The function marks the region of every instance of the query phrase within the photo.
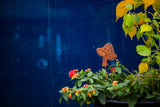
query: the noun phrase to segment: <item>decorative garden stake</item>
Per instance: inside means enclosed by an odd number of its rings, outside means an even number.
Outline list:
[[[97,48],[96,50],[98,54],[98,55],[102,57],[102,66],[105,67],[105,72],[106,70],[106,66],[108,66],[107,60],[110,60],[111,61],[116,59],[117,57],[117,56],[114,51],[113,45],[110,43],[105,44],[102,48]],[[106,78],[107,80],[107,75]],[[107,72],[106,71],[106,73],[107,73]]]

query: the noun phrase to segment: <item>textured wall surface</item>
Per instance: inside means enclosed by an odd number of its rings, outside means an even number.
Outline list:
[[[135,49],[136,43],[136,37],[131,41],[129,37],[125,37],[121,25],[123,19],[119,19],[118,22],[115,22],[116,17],[115,12],[116,6],[119,0],[5,0],[0,5],[0,44],[1,50],[0,55],[1,59],[0,74],[0,95],[1,99],[0,103],[0,107],[71,107],[80,106],[73,101],[68,105],[64,100],[60,106],[58,102],[60,95],[58,92],[63,86],[71,86],[74,84],[69,82],[68,72],[73,69],[85,69],[90,68],[95,72],[101,69],[101,57],[98,56],[96,52],[96,48],[101,47],[110,41],[113,45],[116,53],[121,63],[126,65],[130,69],[136,69],[139,62]],[[107,62],[110,64],[115,62]]]

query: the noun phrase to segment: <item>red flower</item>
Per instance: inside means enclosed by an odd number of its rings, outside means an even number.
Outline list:
[[[76,71],[75,70],[71,70],[69,73],[69,77],[73,78],[72,77],[76,74]]]
[[[117,73],[116,68],[112,68],[109,70],[113,73],[116,73],[116,71]]]
[[[79,71],[76,69],[75,70],[71,70],[69,73],[69,77],[72,79],[76,78],[80,75],[75,71]]]
[[[85,88],[89,86],[89,84],[85,84],[83,87]]]

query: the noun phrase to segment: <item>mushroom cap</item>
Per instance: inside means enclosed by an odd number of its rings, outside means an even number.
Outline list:
[[[108,60],[114,60],[118,57],[117,56],[114,51],[113,45],[110,43],[105,44],[102,48],[104,49]]]
[[[105,49],[101,48],[97,48],[96,50],[99,56],[103,57],[107,55],[105,54],[107,54]]]
[[[107,60],[111,60],[109,61],[114,60],[118,57],[117,56],[114,51],[113,45],[110,43],[108,43],[106,44],[101,48],[97,48],[96,50],[99,56],[103,57],[102,62],[102,66],[104,67],[108,66]]]

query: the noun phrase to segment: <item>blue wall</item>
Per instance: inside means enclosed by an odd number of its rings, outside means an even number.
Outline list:
[[[130,37],[125,37],[121,26],[122,22],[122,18],[116,22],[115,8],[119,0],[5,0],[0,5],[1,10],[0,13],[0,33],[1,37],[0,42],[1,51],[0,82],[0,95],[1,99],[0,103],[0,107],[72,107],[80,106],[73,101],[68,105],[64,100],[60,106],[58,102],[60,95],[58,92],[63,86],[71,86],[74,84],[69,82],[70,78],[68,76],[69,71],[73,69],[83,69],[90,68],[94,71],[101,69],[101,57],[98,56],[96,52],[96,48],[101,47],[108,42],[110,42],[114,45],[115,51],[121,63],[125,65],[130,69],[136,69],[139,62],[139,57],[136,52],[135,49],[137,42],[135,37],[131,42]]]

